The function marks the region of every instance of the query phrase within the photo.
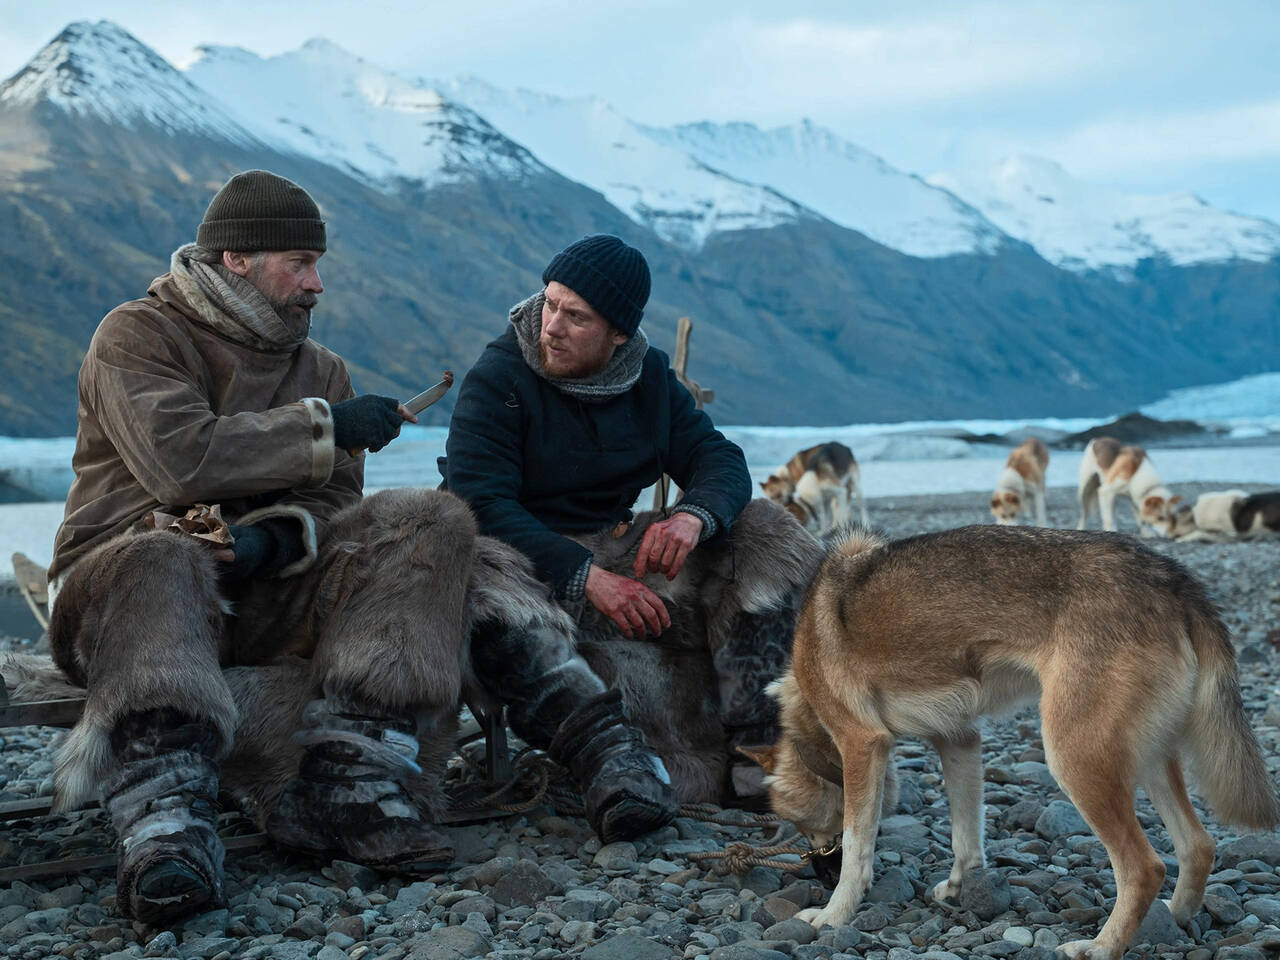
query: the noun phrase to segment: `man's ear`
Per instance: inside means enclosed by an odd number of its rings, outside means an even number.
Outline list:
[[[612,329],[611,338],[612,343],[615,348],[620,346],[629,340],[629,336],[615,329]]]
[[[246,276],[249,271],[251,254],[231,251],[223,251],[222,256],[222,262],[225,267],[233,273],[242,277]]]
[[[770,744],[756,747],[740,746],[736,748],[739,752],[756,763],[768,774],[773,773],[776,757],[776,748]]]

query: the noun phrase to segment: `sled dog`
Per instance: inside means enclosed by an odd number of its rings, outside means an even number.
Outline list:
[[[1014,524],[1024,509],[1031,510],[1027,500],[1033,500],[1037,524],[1042,527],[1047,526],[1045,502],[1045,475],[1049,460],[1049,451],[1042,441],[1034,437],[1029,437],[1010,453],[990,502],[991,511],[998,524]]]
[[[860,486],[860,471],[852,452],[847,446],[838,442],[828,442],[797,452],[781,469],[760,484],[767,497],[787,508],[800,523],[817,535],[850,521],[853,501],[857,498],[861,525],[868,526],[868,517]]]
[[[1145,450],[1139,446],[1123,446],[1113,437],[1097,437],[1085,447],[1079,471],[1078,498],[1081,510],[1077,530],[1086,529],[1088,516],[1096,506],[1100,513],[1103,529],[1111,532],[1116,530],[1114,507],[1117,496],[1127,494],[1132,500],[1140,534],[1146,538],[1156,531],[1168,535],[1172,512],[1181,498],[1172,494],[1159,478]]]
[[[1202,493],[1194,506],[1180,505],[1171,517],[1171,536],[1180,540],[1204,540],[1217,542],[1250,539],[1280,535],[1280,491],[1270,491],[1251,495],[1241,490]]]
[[[982,762],[977,719],[1025,700],[1039,701],[1048,768],[1108,851],[1116,876],[1117,904],[1096,938],[1061,946],[1068,957],[1110,960],[1121,957],[1161,886],[1166,871],[1133,811],[1135,785],[1141,783],[1170,832],[1180,870],[1169,908],[1183,926],[1200,908],[1216,845],[1198,820],[1186,791],[1180,753],[1185,749],[1214,809],[1223,821],[1262,831],[1280,821],[1280,806],[1242,703],[1233,648],[1226,629],[1202,587],[1181,565],[1129,538],[1039,528],[980,525],[890,542],[856,531],[830,553],[812,585],[797,623],[790,668],[771,688],[781,707],[783,733],[775,745],[750,752],[766,770],[773,811],[802,829],[816,849],[838,839],[842,846],[841,875],[828,905],[799,914],[815,926],[847,924],[871,881],[874,845],[891,744],[898,735],[927,738],[937,748],[952,811],[954,864],[949,876],[932,890],[937,900],[957,896],[969,871],[983,866]]]

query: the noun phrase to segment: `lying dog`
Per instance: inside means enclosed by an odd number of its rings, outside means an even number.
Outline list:
[[[838,442],[828,442],[798,452],[776,473],[760,484],[766,496],[788,509],[806,529],[818,535],[850,521],[853,499],[858,501],[861,524],[865,527],[869,523],[865,503],[860,491],[860,471],[852,452],[847,446]]]
[[[1123,446],[1114,438],[1100,437],[1093,440],[1086,446],[1080,467],[1078,493],[1081,512],[1077,530],[1086,529],[1088,516],[1096,505],[1099,510],[1104,531],[1115,531],[1114,501],[1121,494],[1128,494],[1133,503],[1139,532],[1144,537],[1169,529],[1172,512],[1181,498],[1172,494],[1159,478],[1145,450],[1138,446]]]
[[[1220,818],[1249,828],[1270,829],[1280,820],[1280,805],[1242,704],[1232,641],[1202,587],[1182,566],[1133,540],[1090,533],[982,525],[886,543],[866,534],[854,534],[831,553],[812,584],[797,624],[790,669],[772,688],[781,705],[783,733],[776,745],[750,752],[766,770],[773,810],[807,835],[816,850],[837,838],[844,847],[840,878],[828,905],[798,914],[816,927],[847,923],[869,887],[886,766],[895,736],[925,737],[937,747],[952,811],[954,867],[932,892],[939,899],[957,896],[969,871],[983,866],[982,758],[977,719],[1039,697],[1047,765],[1109,853],[1117,884],[1117,904],[1096,939],[1060,946],[1069,958],[1119,959],[1162,885],[1165,869],[1133,811],[1135,785],[1141,783],[1172,837],[1180,870],[1169,909],[1183,926],[1199,910],[1216,847],[1187,798],[1179,755],[1185,749]]]
[[[1047,526],[1045,502],[1045,476],[1049,460],[1048,449],[1042,441],[1034,437],[1029,437],[1010,453],[990,502],[991,511],[998,524],[1014,524],[1029,500],[1033,500],[1037,525]]]
[[[1183,504],[1175,510],[1170,520],[1170,536],[1183,541],[1198,540],[1220,542],[1280,535],[1280,491],[1271,491],[1250,495],[1241,489],[1201,494],[1193,508]]]

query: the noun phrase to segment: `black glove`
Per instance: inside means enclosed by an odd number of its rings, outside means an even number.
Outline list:
[[[302,557],[305,552],[298,522],[282,518],[270,518],[251,525],[228,525],[234,539],[233,550],[235,558],[226,569],[226,575],[233,580],[266,579],[275,576],[284,568]]]
[[[353,451],[364,447],[375,453],[397,436],[404,421],[398,412],[399,400],[372,394],[355,397],[331,406],[337,448]]]

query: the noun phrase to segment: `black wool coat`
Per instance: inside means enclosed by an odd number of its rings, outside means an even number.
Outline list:
[[[752,488],[743,452],[716,429],[672,371],[666,353],[649,347],[636,385],[605,401],[584,401],[565,394],[533,371],[524,360],[513,327],[488,345],[463,381],[451,421],[443,469],[448,489],[468,502],[477,516],[480,532],[511,544],[533,560],[539,577],[559,593],[591,555],[587,549],[563,535],[595,532],[632,518],[631,508],[641,491],[667,472],[684,491],[682,502],[706,509],[716,520],[722,536],[751,498]]]

